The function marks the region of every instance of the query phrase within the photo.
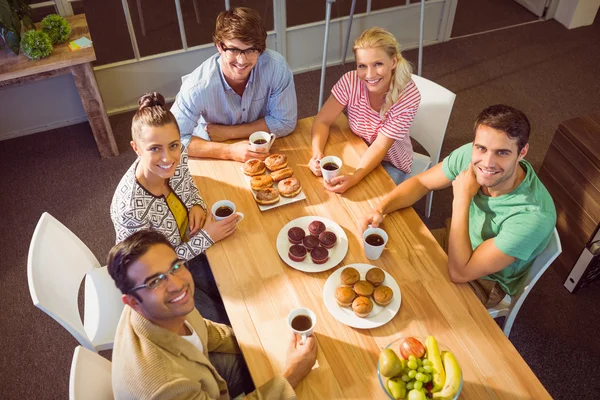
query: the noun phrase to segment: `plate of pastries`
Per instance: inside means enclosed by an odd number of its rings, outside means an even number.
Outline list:
[[[352,264],[340,268],[331,274],[325,283],[323,291],[323,298],[328,311],[339,321],[351,327],[362,329],[372,329],[383,325],[390,321],[399,311],[401,303],[401,294],[399,286],[393,277],[381,268],[367,264]]]
[[[277,236],[276,245],[278,253],[282,260],[291,267],[304,272],[312,273],[325,271],[338,265],[344,258],[348,250],[348,238],[342,227],[327,218],[315,216],[299,217],[291,221],[282,228]]]
[[[263,211],[305,199],[307,198],[302,191],[302,187],[299,180],[293,176],[294,172],[288,165],[287,157],[283,154],[272,154],[263,161],[258,159],[251,159],[245,162],[242,168],[244,174],[247,182],[252,190],[254,198],[260,210]]]

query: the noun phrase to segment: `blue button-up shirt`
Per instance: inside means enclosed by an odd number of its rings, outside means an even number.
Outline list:
[[[285,136],[294,130],[297,119],[297,101],[292,72],[281,54],[268,49],[260,55],[256,64],[252,70],[242,96],[238,95],[229,85],[224,78],[220,62],[221,56],[217,53],[204,62],[185,79],[171,109],[177,120],[181,133],[182,142],[187,145],[192,135],[210,140],[205,130],[206,124],[236,125],[249,123],[264,118],[270,131],[278,137]]]

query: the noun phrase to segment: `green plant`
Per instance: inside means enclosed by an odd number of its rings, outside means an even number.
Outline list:
[[[0,36],[13,53],[17,54],[19,53],[21,38],[21,34],[23,26],[29,29],[35,29],[35,28],[32,18],[32,11],[29,5],[29,0],[0,0]]]
[[[50,14],[44,18],[41,22],[41,30],[48,34],[53,44],[57,44],[65,42],[69,37],[71,32],[71,28],[69,24],[66,19],[61,16],[57,14]]]
[[[26,56],[33,60],[37,60],[49,56],[53,50],[52,42],[48,34],[42,31],[29,30],[22,34],[21,43],[21,49]]]

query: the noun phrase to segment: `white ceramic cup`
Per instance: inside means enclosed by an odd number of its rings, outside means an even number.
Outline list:
[[[236,214],[240,217],[238,219],[238,223],[242,221],[244,218],[244,214],[240,212],[236,212],[236,208],[234,203],[228,200],[220,200],[213,204],[211,211],[214,217],[215,221],[219,221],[228,218],[231,214],[228,216],[224,217],[220,217],[216,215],[216,210],[221,207],[228,207],[232,209],[233,210],[232,214]]]
[[[363,243],[366,257],[370,260],[375,260],[379,259],[388,241],[388,236],[386,232],[381,228],[377,228],[369,227],[363,234]],[[366,238],[372,234],[376,234],[382,237],[384,241],[383,245],[377,246],[372,246],[366,242]]]
[[[256,150],[260,149],[267,152],[269,151],[276,137],[274,134],[263,131],[258,131],[251,134],[249,138],[250,143],[252,147]],[[256,141],[262,139],[266,141],[264,144],[259,144],[253,143]]]
[[[341,158],[334,156],[325,156],[320,161],[321,171],[324,181],[329,182],[333,178],[339,176],[341,173],[341,168],[343,164]],[[335,170],[327,170],[323,168],[323,164],[324,165],[328,163],[334,163],[339,167]]]
[[[315,313],[311,310],[306,308],[298,308],[291,311],[288,315],[288,324],[291,330],[296,334],[301,335],[301,344],[305,343],[307,337],[312,335],[316,324],[317,320]],[[298,315],[303,315],[308,317],[311,321],[311,327],[307,330],[301,331],[297,330],[292,327],[292,322],[296,316],[300,316]]]

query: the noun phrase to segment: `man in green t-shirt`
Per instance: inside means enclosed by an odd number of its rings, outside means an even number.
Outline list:
[[[499,303],[506,294],[513,295],[522,287],[523,279],[535,258],[546,246],[556,222],[556,213],[552,198],[533,170],[531,164],[523,159],[529,150],[530,123],[524,113],[506,105],[495,105],[487,108],[480,113],[474,125],[474,141],[458,148],[436,166],[407,180],[398,186],[361,221],[360,230],[364,231],[368,225],[377,226],[382,222],[385,214],[412,205],[430,191],[452,186],[454,195],[448,241],[448,268],[450,279],[457,283],[468,282],[486,307],[491,307]]]

